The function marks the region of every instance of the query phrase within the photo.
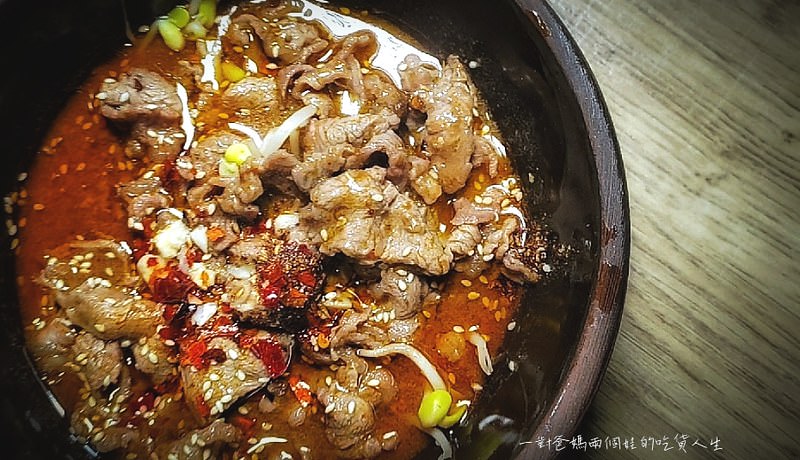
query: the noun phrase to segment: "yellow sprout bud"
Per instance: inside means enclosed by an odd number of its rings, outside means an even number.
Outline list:
[[[452,397],[448,391],[444,390],[435,390],[423,396],[418,412],[418,417],[423,428],[431,428],[437,426],[440,422],[447,414],[452,402]]]
[[[223,77],[227,80],[233,83],[238,82],[246,76],[246,71],[232,63],[228,62],[223,62],[221,65],[221,69]]]
[[[236,165],[240,165],[244,163],[252,154],[248,146],[242,143],[237,142],[229,146],[226,150],[224,154],[224,160],[228,162],[232,163]]]

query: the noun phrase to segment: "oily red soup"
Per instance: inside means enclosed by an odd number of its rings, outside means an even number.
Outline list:
[[[241,4],[224,11],[206,0],[179,7],[157,20],[114,60],[97,68],[56,119],[17,199],[21,207],[17,253],[18,282],[29,348],[43,377],[68,415],[74,436],[98,451],[125,458],[411,458],[434,437],[446,453],[450,429],[463,421],[476,401],[513,318],[524,283],[536,283],[549,267],[542,262],[549,246],[539,225],[524,215],[521,189],[489,114],[469,76],[469,66],[455,55],[439,60],[408,44],[392,26],[370,24],[368,14],[276,3]]]

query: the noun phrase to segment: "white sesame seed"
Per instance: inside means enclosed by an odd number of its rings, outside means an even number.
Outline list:
[[[375,202],[380,202],[384,200],[384,196],[382,194],[378,193],[375,193],[371,195],[372,200],[377,201]]]
[[[397,283],[398,288],[402,291],[406,291],[408,286],[407,287],[407,283],[404,280],[400,279],[402,280],[398,280]]]
[[[404,257],[406,257],[411,254],[412,248],[409,246],[408,246],[404,248],[401,255]]]
[[[510,331],[514,330],[516,326],[516,322],[514,321],[510,321],[507,326],[507,330]]]
[[[151,352],[150,354],[149,352],[148,359],[149,361],[154,364],[158,363],[159,358],[158,357],[156,354]]]
[[[385,440],[387,440],[397,436],[397,432],[395,431],[391,431],[384,433],[382,437]]]
[[[213,382],[218,381],[220,380],[220,376],[217,374],[213,372],[209,374],[209,380]]]
[[[235,374],[237,378],[241,381],[244,381],[246,378],[246,374],[241,370],[237,370]]]
[[[320,235],[323,241],[327,241],[329,236],[327,231],[326,229],[322,229],[320,232]]]
[[[380,385],[380,380],[376,378],[375,378],[368,380],[366,383],[366,385],[372,387],[376,387]]]
[[[228,394],[225,395],[224,395],[220,398],[220,402],[225,403],[227,403],[231,401],[232,400],[232,396]]]
[[[237,351],[234,349],[229,349],[227,353],[229,358],[233,360],[235,360],[237,359],[239,355]]]
[[[354,413],[356,404],[354,400],[349,401],[347,407],[347,411],[349,414],[353,414]]]
[[[456,325],[452,328],[454,332],[459,333],[464,333],[465,331],[465,330],[462,326],[458,325]]]
[[[335,409],[335,404],[333,403],[331,403],[327,405],[324,410],[325,414],[329,414],[330,413]]]

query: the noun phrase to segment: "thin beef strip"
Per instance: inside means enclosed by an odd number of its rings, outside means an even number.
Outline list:
[[[419,95],[422,106],[418,108],[428,114],[425,122],[427,147],[431,160],[431,168],[436,171],[440,183],[444,192],[450,194],[455,193],[463,187],[472,168],[471,158],[474,148],[474,135],[472,129],[473,110],[475,106],[475,90],[463,65],[456,56],[449,56],[442,71],[441,76],[428,91],[420,90]]]
[[[403,170],[404,153],[402,149],[402,142],[392,130],[399,125],[400,119],[390,112],[377,115],[360,115],[336,118],[312,119],[303,138],[304,150],[307,154],[303,162],[293,168],[292,177],[301,190],[309,190],[321,180],[329,177],[340,170],[358,168],[366,164],[372,154],[379,151],[386,151],[392,161],[395,174]]]
[[[325,408],[324,413],[325,433],[329,441],[341,451],[337,455],[347,458],[373,458],[381,452],[382,444],[375,435],[376,408],[394,399],[397,392],[397,388],[392,374],[384,368],[370,369],[367,363],[351,351],[343,355],[343,365],[339,366],[336,372],[336,378],[330,385],[324,386],[317,391],[319,401]]]
[[[108,79],[102,85],[96,97],[101,100],[100,113],[111,120],[130,126],[131,130],[126,152],[130,157],[139,158],[146,156],[156,162],[163,162],[176,156],[181,150],[185,135],[179,128],[182,111],[182,105],[175,86],[156,73],[141,69],[133,69],[129,72],[122,74],[118,80]]]
[[[118,382],[121,370],[124,366],[122,352],[117,342],[107,342],[96,338],[90,334],[84,332],[77,335],[72,350],[74,363],[81,368],[78,373],[92,391],[98,391]]]
[[[328,45],[328,41],[319,36],[318,28],[313,25],[289,18],[284,18],[274,22],[262,19],[250,14],[242,14],[233,19],[228,37],[235,43],[241,45],[250,44],[250,37],[248,33],[252,33],[259,38],[264,54],[272,60],[277,60],[282,67],[291,64],[304,63],[314,54],[324,51]]]
[[[358,31],[344,38],[340,47],[331,58],[318,67],[303,65],[288,66],[280,71],[278,76],[279,86],[284,89],[284,94],[290,94],[299,100],[306,91],[320,91],[330,85],[334,85],[347,90],[360,101],[366,101],[366,96],[359,58],[374,51],[378,45],[373,33],[366,31]],[[294,80],[294,84],[290,83]]]
[[[54,249],[38,281],[43,285],[58,292],[75,288],[90,279],[105,284],[123,287],[135,287],[139,281],[134,273],[127,247],[113,240],[100,239],[96,240],[70,242]]]
[[[266,347],[254,345],[249,349],[244,348],[229,338],[219,337],[212,338],[205,347],[206,351],[199,358],[203,360],[202,364],[183,357],[180,368],[181,377],[187,401],[199,420],[207,421],[216,418],[239,399],[264,386],[273,378],[285,372],[290,359],[291,339],[262,331],[263,338],[258,336],[253,339],[254,343],[269,342],[270,347]],[[276,360],[275,353],[281,354],[278,364],[267,366],[265,362],[271,363]],[[191,347],[181,355],[192,354]],[[264,353],[261,357],[255,353]]]
[[[424,300],[430,291],[428,285],[420,276],[401,268],[392,268],[388,267],[381,270],[381,278],[379,282],[370,286],[369,290],[378,304],[382,305],[387,311],[393,311],[392,318],[405,319],[415,316],[422,308]]]
[[[234,443],[239,440],[241,433],[238,428],[225,422],[220,419],[212,421],[208,426],[188,432],[181,438],[157,450],[161,454],[158,458],[189,460],[207,460],[213,458],[219,458],[221,448],[228,443]]]
[[[28,333],[26,342],[39,367],[49,373],[60,372],[64,364],[72,358],[71,350],[76,338],[76,334],[70,327],[71,323],[59,314],[44,320],[46,324],[41,328]]]
[[[340,253],[353,258],[361,264],[371,265],[381,261],[390,264],[418,266],[425,274],[442,275],[449,271],[453,256],[446,246],[446,238],[439,228],[440,223],[432,210],[397,190],[396,186],[385,180],[386,170],[378,166],[364,170],[348,170],[338,176],[325,180],[309,192],[311,203],[300,211],[300,226],[313,241],[318,244],[322,253],[328,255]]]
[[[56,291],[55,296],[56,301],[64,310],[67,316],[73,323],[90,332],[97,337],[107,340],[126,338],[136,339],[154,334],[157,326],[161,321],[161,307],[155,302],[140,298],[131,292],[107,286],[95,279],[89,279],[72,290]]]
[[[129,182],[119,184],[117,187],[117,194],[127,203],[128,221],[128,227],[142,229],[144,219],[160,209],[171,207],[173,202],[171,195],[163,188],[161,178],[153,173],[155,171],[148,171],[139,178]]]
[[[134,344],[132,348],[135,363],[135,367],[142,372],[151,376],[153,383],[160,384],[170,380],[177,375],[177,357],[174,351],[164,343],[163,339],[157,335],[149,337],[144,337]]]

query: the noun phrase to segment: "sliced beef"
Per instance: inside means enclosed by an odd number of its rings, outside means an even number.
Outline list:
[[[475,106],[475,91],[465,69],[456,56],[449,56],[446,61],[440,77],[429,90],[420,92],[423,103],[422,110],[427,113],[425,138],[433,169],[438,173],[438,178],[444,192],[450,194],[455,193],[463,187],[472,168],[471,158],[474,148],[474,135],[472,129],[473,110]]]
[[[408,103],[406,95],[396,87],[392,81],[384,75],[375,71],[371,71],[363,77],[363,83],[366,96],[366,108],[369,113],[379,114],[385,112],[392,113],[401,119],[405,117]]]
[[[357,390],[358,394],[366,401],[376,407],[388,403],[394,399],[398,391],[396,382],[391,372],[388,369],[381,367],[370,369],[360,377]]]
[[[417,314],[422,308],[424,299],[429,294],[429,286],[420,276],[401,268],[387,268],[381,270],[381,278],[379,282],[370,286],[369,290],[376,302],[388,311],[392,312],[391,318],[406,319]]]
[[[438,69],[428,63],[424,63],[418,56],[413,54],[405,57],[402,63],[397,67],[401,78],[401,86],[403,90],[409,93],[417,92],[417,90],[431,88],[436,80],[439,78],[440,73]]]
[[[141,69],[133,69],[128,73],[122,74],[118,80],[109,79],[103,83],[97,96],[101,101],[100,114],[111,120],[130,127],[128,143],[125,150],[127,155],[134,158],[147,157],[157,163],[164,162],[175,157],[181,150],[185,135],[179,127],[182,113],[182,104],[174,85],[156,73]]]
[[[317,391],[319,401],[324,407],[324,418],[326,438],[339,449],[337,456],[347,458],[372,458],[378,455],[382,449],[381,444],[375,437],[374,429],[376,420],[375,408],[394,399],[397,390],[393,375],[386,369],[370,369],[365,361],[351,352],[343,355],[343,364],[337,368],[335,381]]]
[[[365,170],[348,170],[338,176],[325,180],[310,191],[311,204],[301,211],[301,226],[306,227],[309,235],[314,235],[322,253],[328,255],[340,253],[355,259],[360,263],[370,265],[380,261],[390,264],[418,266],[425,274],[442,275],[449,271],[453,254],[446,248],[444,235],[440,232],[438,219],[430,208],[399,192],[395,186],[385,180],[386,170],[377,166]]]
[[[475,149],[473,153],[472,160],[475,167],[486,166],[490,178],[495,178],[499,172],[499,167],[500,157],[495,147],[486,139],[480,136],[474,136],[475,145]]]
[[[124,150],[127,157],[139,159],[146,158],[152,163],[160,164],[173,160],[181,152],[185,139],[185,133],[177,126],[167,126],[159,124],[149,124],[145,122],[138,122],[133,125],[128,140]]]
[[[501,260],[511,245],[515,234],[519,232],[519,224],[516,217],[511,216],[504,219],[497,225],[492,226],[490,230],[485,232],[486,234],[482,244],[483,247],[481,252],[485,256],[492,255],[499,260]]]
[[[91,334],[83,332],[77,335],[72,350],[74,363],[81,368],[79,374],[92,391],[98,391],[118,382],[121,370],[124,366],[122,352],[117,342],[107,342],[96,338]]]
[[[179,439],[157,450],[161,454],[158,458],[189,460],[207,460],[211,458],[219,458],[220,450],[226,444],[240,441],[241,433],[238,428],[225,422],[218,418],[205,427],[188,432]]]
[[[38,281],[44,286],[57,291],[63,291],[75,288],[91,279],[98,283],[126,287],[133,287],[139,282],[133,269],[127,247],[115,241],[100,239],[96,240],[70,242],[54,249]]]
[[[426,159],[418,157],[409,157],[410,168],[408,174],[412,187],[423,200],[428,205],[435,203],[438,198],[442,195],[442,187],[438,180],[438,173],[434,170],[430,168],[430,161]]]
[[[375,456],[381,451],[380,444],[372,436],[375,424],[374,408],[371,404],[355,394],[349,393],[341,393],[334,396],[328,396],[320,400],[327,408],[332,407],[325,418],[325,432],[329,441],[340,450],[352,450],[356,452],[358,457],[370,458]]]
[[[194,181],[187,193],[187,201],[194,210],[213,215],[213,208],[218,207],[226,213],[252,220],[259,214],[259,207],[254,203],[264,192],[264,184],[284,181],[289,172],[299,162],[295,156],[282,149],[266,154],[258,150],[250,140],[227,131],[220,131],[200,141],[187,156],[180,158],[175,163],[182,178]],[[219,166],[227,148],[236,143],[242,143],[248,147],[250,155],[237,169],[237,174],[223,176],[219,175]]]
[[[290,64],[304,63],[314,54],[324,51],[328,45],[328,41],[319,36],[319,29],[313,25],[289,18],[284,18],[274,22],[262,19],[250,14],[242,14],[233,19],[229,37],[240,44],[246,44],[250,42],[247,32],[251,33],[259,38],[264,53],[272,60],[276,60],[283,66]]]
[[[26,344],[34,357],[39,368],[47,372],[60,372],[64,364],[71,359],[71,351],[76,339],[76,333],[72,330],[68,321],[60,315],[45,319],[45,325],[41,328],[28,333]]]
[[[291,172],[295,182],[302,190],[308,190],[321,180],[326,178],[343,169],[358,168],[366,164],[372,154],[378,151],[390,150],[395,164],[402,162],[398,157],[403,155],[402,142],[391,130],[397,127],[401,120],[391,112],[377,115],[360,115],[336,118],[312,119],[303,138],[304,149],[307,153],[303,162],[297,165]]]
[[[366,97],[359,59],[364,59],[376,49],[377,45],[375,36],[370,31],[359,31],[345,37],[342,42],[340,48],[325,62],[320,66],[290,66],[283,69],[279,72],[279,86],[286,88],[290,94],[299,99],[305,91],[320,91],[331,85],[347,90],[359,100],[364,101]],[[291,81],[294,80],[293,88],[287,89],[292,86]]]
[[[270,338],[272,346],[256,345],[260,339],[254,338],[250,348],[242,347],[229,338],[215,337],[208,342],[201,354],[202,364],[183,357],[180,369],[183,386],[187,402],[199,419],[205,421],[218,417],[239,399],[264,386],[273,378],[285,372],[290,356],[290,344],[281,343],[276,339]],[[271,364],[276,353],[280,354],[281,368],[276,367]],[[193,356],[195,352],[188,348],[182,352],[182,356],[188,355]],[[264,363],[271,363],[269,367]]]
[[[153,383],[157,384],[161,384],[166,382],[177,376],[177,369],[176,365],[178,360],[176,354],[171,347],[166,345],[159,335],[144,338],[135,343],[132,348],[136,368],[140,371],[151,376]]]
[[[197,144],[187,152],[188,154],[177,159],[175,165],[180,176],[187,180],[195,180],[202,181],[202,179],[210,177],[217,174],[219,162],[228,147],[232,144],[245,141],[245,137],[225,130],[221,130],[199,140]],[[190,196],[189,203],[193,207],[199,204],[194,202]]]
[[[531,222],[527,228],[512,236],[508,249],[502,257],[503,266],[505,275],[514,280],[521,282],[537,282],[548,272],[555,271],[569,260],[570,249],[566,246],[559,244],[556,237],[543,226],[535,222]]]
[[[92,446],[100,452],[109,452],[119,449],[142,450],[146,452],[148,448],[137,428],[122,418],[129,419],[125,410],[131,395],[131,379],[127,366],[122,366],[116,388],[107,396],[100,392],[92,391],[87,399],[81,399],[71,413],[70,422],[71,431],[81,442],[91,442]]]
[[[304,105],[314,105],[317,109],[317,114],[319,118],[326,118],[334,115],[338,110],[334,108],[334,103],[332,99],[329,95],[323,93],[307,92],[300,95],[300,97]]]
[[[107,80],[102,84],[98,97],[101,101],[101,112],[103,116],[112,120],[132,123],[146,121],[157,122],[175,122],[180,120],[181,116],[182,105],[176,91],[175,86],[156,73],[151,71],[137,68],[121,75],[118,80]]]
[[[106,340],[125,338],[137,339],[142,336],[152,335],[160,321],[161,309],[155,302],[141,298],[133,288],[138,285],[139,280],[134,271],[126,248],[116,242],[108,240],[93,240],[70,243],[55,249],[39,280],[42,284],[52,289],[56,303],[62,308],[67,318],[74,324],[86,330],[97,337]]]
[[[286,242],[263,233],[239,241],[228,250],[235,259],[254,264],[256,275],[250,280],[233,279],[229,283],[228,290],[231,294],[231,305],[241,319],[265,327],[279,327],[295,332],[304,326],[306,311],[318,297],[324,280],[321,254],[313,247],[292,241]]]
[[[346,346],[355,346],[361,348],[376,348],[387,344],[389,341],[388,337],[384,330],[370,322],[371,311],[360,311],[353,309],[345,311],[332,329],[330,335],[330,343],[331,353],[334,358],[338,358],[337,350]]]
[[[128,221],[129,227],[134,227],[141,226],[144,219],[160,209],[171,207],[173,200],[170,194],[163,188],[161,178],[153,173],[153,171],[149,171],[134,181],[122,183],[117,186],[117,194],[127,203]]]
[[[126,338],[136,339],[140,337],[153,335],[161,319],[162,308],[155,302],[141,298],[131,292],[105,285],[102,281],[92,277],[75,288],[55,292],[55,300],[64,310],[69,320],[99,338],[106,340]]]
[[[262,182],[260,177],[251,171],[244,171],[240,169],[240,173],[237,175],[226,177],[215,175],[208,178],[206,184],[216,188],[221,189],[220,193],[214,197],[215,202],[226,213],[236,216],[240,216],[250,220],[255,219],[259,213],[259,207],[253,202],[261,196],[264,191]]]
[[[499,202],[497,207],[491,206],[477,206],[474,201],[461,197],[456,200],[453,204],[454,212],[454,216],[451,220],[451,224],[456,225],[472,224],[473,225],[488,223],[499,219]]]
[[[107,414],[100,412],[102,401],[96,403],[95,407],[91,407],[87,404],[82,404],[72,412],[70,425],[72,433],[80,440],[84,442],[91,441],[92,446],[98,451],[103,453],[121,449],[127,449],[136,445],[141,441],[141,437],[136,427],[120,424],[119,418],[109,418]],[[104,424],[108,423],[107,428]]]
[[[477,246],[482,240],[483,237],[478,226],[474,224],[462,224],[453,229],[447,241],[447,248],[451,251],[455,258],[460,258],[469,255],[473,255]]]
[[[361,149],[362,155],[367,154],[372,154],[378,152],[385,154],[387,159],[387,178],[389,179],[402,190],[404,189],[408,180],[408,173],[412,164],[412,157],[406,148],[401,138],[392,129],[375,136]],[[363,162],[360,166],[364,166]],[[371,156],[366,159],[371,159]]]
[[[243,108],[248,110],[252,113],[256,111],[265,112],[277,110],[280,104],[276,82],[274,78],[268,76],[264,77],[248,76],[229,86],[222,94],[222,104],[233,113]]]

